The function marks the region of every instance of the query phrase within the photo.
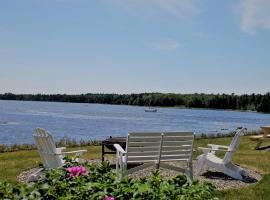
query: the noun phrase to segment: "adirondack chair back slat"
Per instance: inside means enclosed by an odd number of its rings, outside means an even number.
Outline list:
[[[240,137],[244,135],[244,129],[242,129],[236,132],[234,137],[229,147],[229,152],[226,153],[223,159],[223,161],[225,164],[231,162],[233,155],[235,152],[239,144],[240,138]]]
[[[57,152],[55,144],[51,135],[49,132],[43,129],[37,128],[34,133],[34,137],[39,154],[41,158],[41,160],[43,164],[46,168],[56,168],[62,165],[62,156],[60,155],[56,155]]]

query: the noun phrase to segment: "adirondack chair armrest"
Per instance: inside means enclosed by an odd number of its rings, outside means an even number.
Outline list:
[[[210,153],[212,151],[228,152],[233,152],[230,150],[219,149],[215,149],[209,148],[200,147],[198,148],[202,150],[204,154]]]
[[[67,148],[65,147],[58,147],[60,148],[56,148],[56,153],[58,154],[62,154],[62,150],[65,150]]]
[[[75,150],[77,151],[64,152],[60,153],[65,155],[66,154],[81,154],[87,152],[87,150]]]
[[[123,154],[125,154],[126,153],[122,147],[118,144],[114,144],[115,149],[116,147],[117,152],[119,152]]]
[[[206,154],[210,152],[211,152],[212,149],[211,148],[199,147],[197,148],[201,150],[202,150],[204,154]]]
[[[228,150],[229,148],[229,146],[220,145],[212,144],[210,144],[206,145],[212,148],[212,150],[223,150],[221,149],[225,150],[223,149]]]

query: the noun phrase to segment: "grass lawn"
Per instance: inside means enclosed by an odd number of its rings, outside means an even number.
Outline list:
[[[247,137],[242,137],[238,150],[234,156],[234,162],[244,167],[247,167],[255,170],[263,174],[264,174],[263,178],[260,182],[256,184],[243,189],[238,190],[234,189],[219,191],[217,191],[217,195],[220,199],[229,200],[248,200],[246,199],[255,200],[270,200],[270,151],[261,151],[253,150],[255,143],[251,142]],[[37,151],[33,150],[29,151],[22,151],[7,153],[0,153],[0,180],[5,180],[11,182],[16,182],[16,176],[22,171],[31,168],[35,167],[40,161]],[[229,145],[231,141],[232,137],[228,137],[224,138],[206,139],[195,140],[195,149],[199,146],[205,146],[210,143],[214,144]],[[82,157],[88,159],[95,159],[100,158],[101,154],[101,146],[92,146],[88,147],[76,148],[77,149],[86,149],[89,151]],[[195,157],[201,152],[197,151],[194,156]],[[270,144],[270,140],[266,141]],[[75,151],[75,148],[71,149]]]

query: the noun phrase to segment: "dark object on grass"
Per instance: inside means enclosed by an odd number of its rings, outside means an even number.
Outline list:
[[[126,147],[126,137],[114,137],[110,136],[110,137],[103,141],[102,142],[102,161],[104,161],[104,155],[107,154],[115,154],[116,152],[116,151],[113,145],[115,144],[119,144],[124,150]],[[106,147],[111,151],[105,151],[105,147]]]

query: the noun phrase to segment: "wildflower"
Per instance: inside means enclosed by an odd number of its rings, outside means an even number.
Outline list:
[[[112,196],[107,196],[107,195],[102,199],[105,200],[114,200],[116,199]]]
[[[74,167],[69,167],[66,169],[69,173],[69,177],[85,176],[89,175],[88,174],[88,172],[85,167],[81,166],[76,166]]]

